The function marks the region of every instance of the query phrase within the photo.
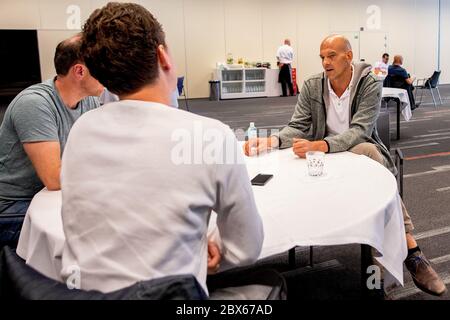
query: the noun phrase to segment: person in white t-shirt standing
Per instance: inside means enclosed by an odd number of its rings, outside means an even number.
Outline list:
[[[388,73],[388,69],[389,55],[388,53],[384,53],[382,56],[382,60],[375,63],[374,66],[374,70],[373,70],[376,75],[381,75],[379,74],[386,76]]]
[[[277,58],[277,64],[280,68],[279,79],[280,84],[281,82],[282,92],[282,96],[287,96],[287,86],[289,89],[289,93],[292,97],[294,95],[294,91],[292,81],[292,67],[291,65],[293,61],[294,53],[292,46],[291,48],[291,43],[289,39],[285,39],[283,45],[278,48],[276,56]]]

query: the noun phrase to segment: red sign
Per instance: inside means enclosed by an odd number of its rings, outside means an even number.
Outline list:
[[[292,68],[292,82],[295,96],[298,92],[296,77],[297,78],[296,72],[296,68]]]

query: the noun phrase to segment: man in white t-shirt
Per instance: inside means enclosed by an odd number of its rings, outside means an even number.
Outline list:
[[[177,81],[176,72],[161,25],[145,8],[137,4],[108,3],[104,8],[95,10],[84,25],[82,48],[86,62],[95,78],[121,100],[101,107],[81,118],[72,129],[63,157],[61,174],[62,190],[62,218],[66,241],[62,256],[62,279],[70,277],[74,265],[80,270],[81,289],[109,292],[127,287],[139,281],[174,275],[193,274],[207,293],[206,280],[208,267],[217,269],[218,259],[208,259],[208,250],[214,258],[219,256],[216,244],[208,247],[207,230],[211,211],[217,212],[217,225],[221,238],[221,269],[254,262],[260,254],[263,240],[262,222],[256,207],[242,152],[231,129],[219,121],[169,107],[171,96]]]
[[[289,39],[285,39],[283,45],[278,48],[276,56],[277,58],[277,63],[279,67],[280,71],[279,76],[279,82],[281,83],[282,91],[282,96],[287,96],[287,86],[289,89],[289,93],[292,97],[294,94],[292,79],[292,67],[291,65],[293,61],[294,52]]]
[[[382,56],[382,60],[375,63],[374,66],[374,70],[373,68],[374,73],[378,75],[380,74],[386,76],[388,73],[388,69],[389,55],[388,53],[384,53]]]

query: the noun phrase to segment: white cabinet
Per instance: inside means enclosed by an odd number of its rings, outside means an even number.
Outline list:
[[[263,97],[267,96],[266,91],[266,68],[236,68],[231,69],[222,69],[217,71],[219,77],[221,90],[221,99],[249,98],[256,97]]]

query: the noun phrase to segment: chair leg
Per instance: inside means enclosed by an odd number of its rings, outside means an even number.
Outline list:
[[[185,106],[187,111],[191,111],[189,110],[188,101],[186,95],[185,96],[185,100],[184,98],[185,102]]]
[[[438,93],[439,98],[441,106],[443,104],[442,100],[438,86],[436,86],[436,90]]]
[[[396,113],[397,127],[397,131],[396,136],[397,134],[397,140],[400,140],[400,122],[401,106],[401,102],[399,98],[395,98],[397,108],[396,109]],[[411,107],[412,109],[412,106]]]
[[[290,268],[295,268],[296,266],[296,247],[292,247],[288,252],[288,263]]]
[[[400,148],[396,148],[395,151],[395,160],[396,166],[398,170],[397,177],[397,182],[400,196],[403,198],[403,176],[404,172],[403,168],[404,164],[404,158],[403,153]]]
[[[434,95],[433,91],[430,85],[429,88],[432,96],[433,102],[435,107],[437,107],[436,101]]]
[[[415,90],[414,99],[416,104],[419,105],[422,103],[423,97],[424,89],[420,87],[418,89],[416,86]],[[419,89],[421,92],[420,99],[418,102],[417,97]]]

